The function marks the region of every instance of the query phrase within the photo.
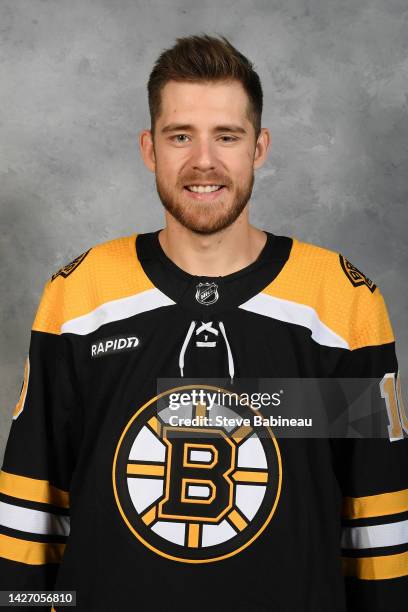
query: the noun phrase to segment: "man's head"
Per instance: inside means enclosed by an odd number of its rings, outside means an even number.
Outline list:
[[[199,234],[212,234],[231,225],[240,215],[250,199],[254,182],[254,169],[260,167],[265,160],[270,140],[268,130],[261,128],[262,92],[260,81],[250,62],[223,37],[217,38],[204,35],[177,39],[176,45],[160,55],[150,76],[148,86],[151,129],[140,133],[140,146],[145,165],[155,173],[158,194],[166,210],[185,227]],[[212,194],[192,193],[191,186],[202,185],[224,186]]]

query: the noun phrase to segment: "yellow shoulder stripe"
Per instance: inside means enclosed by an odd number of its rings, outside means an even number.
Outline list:
[[[293,243],[289,259],[277,277],[262,291],[266,294],[313,308],[321,322],[346,341],[351,350],[365,346],[378,345],[394,341],[394,336],[382,294],[378,288],[372,293],[366,286],[354,287],[346,276],[340,263],[339,253],[293,238]]]
[[[46,480],[35,479],[6,472],[3,470],[0,471],[0,493],[24,500],[32,501],[49,504],[64,508],[69,508],[69,493],[52,485]]]
[[[119,238],[94,246],[73,273],[65,278],[60,275],[46,283],[43,296],[38,309],[32,328],[34,330],[57,334],[61,334],[61,328],[64,322],[85,315],[105,303],[136,294],[154,287],[152,283],[144,272],[136,253],[135,242],[137,233],[130,236]]]

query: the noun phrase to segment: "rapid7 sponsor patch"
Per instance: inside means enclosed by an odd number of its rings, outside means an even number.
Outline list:
[[[91,357],[95,358],[118,353],[126,352],[134,349],[139,346],[139,339],[137,336],[116,336],[98,340],[91,345]]]

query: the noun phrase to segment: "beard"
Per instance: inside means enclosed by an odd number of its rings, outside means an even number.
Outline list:
[[[196,233],[208,235],[216,233],[230,226],[240,215],[249,201],[252,193],[255,178],[253,168],[251,174],[245,183],[236,186],[232,193],[230,182],[222,177],[217,178],[211,177],[205,177],[206,183],[214,180],[214,184],[226,184],[226,191],[215,200],[208,202],[201,201],[190,198],[183,185],[188,184],[200,184],[200,179],[184,180],[182,184],[176,185],[175,189],[170,187],[163,172],[163,178],[156,171],[156,186],[159,197],[165,209],[184,227]]]

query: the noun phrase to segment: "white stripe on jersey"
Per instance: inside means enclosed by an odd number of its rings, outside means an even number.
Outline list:
[[[21,531],[38,534],[49,535],[68,536],[70,531],[70,516],[54,514],[38,510],[26,508],[3,502],[0,502],[0,525]]]
[[[393,546],[408,543],[408,520],[391,523],[371,526],[349,527],[343,527],[341,543],[342,548],[351,549],[360,549],[380,547]]]
[[[61,333],[71,333],[81,335],[85,335],[96,330],[104,324],[128,318],[135,315],[162,307],[175,304],[176,303],[157,288],[152,288],[134,295],[110,301],[102,304],[92,311],[86,314],[67,321],[61,327]]]
[[[322,345],[350,349],[349,345],[347,341],[331,329],[319,319],[317,312],[310,306],[287,300],[263,293],[259,293],[242,304],[238,307],[244,310],[286,322],[299,325],[306,327],[312,331],[312,338],[318,343]]]

